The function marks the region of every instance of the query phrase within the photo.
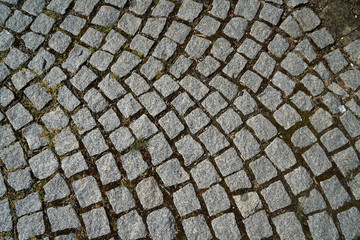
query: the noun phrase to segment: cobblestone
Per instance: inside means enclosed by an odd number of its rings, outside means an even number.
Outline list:
[[[0,239],[54,238],[59,239],[179,239],[260,239],[264,238],[285,239],[355,239],[359,237],[356,201],[360,199],[359,160],[360,141],[359,122],[359,42],[356,38],[356,25],[348,26],[348,17],[345,4],[335,10],[341,17],[331,16],[335,3],[321,3],[304,0],[171,1],[109,0],[48,0],[0,0],[0,49],[2,62],[0,66],[0,166]],[[338,21],[342,26],[336,30]]]

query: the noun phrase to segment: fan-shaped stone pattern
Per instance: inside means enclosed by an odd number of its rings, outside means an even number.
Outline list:
[[[359,238],[359,212],[356,207],[360,196],[359,152],[360,148],[360,93],[359,72],[360,40],[338,40],[312,7],[308,0],[214,0],[210,1],[192,0],[48,0],[0,0],[0,52],[0,142],[0,239],[22,239],[35,238],[54,239],[251,239]]]

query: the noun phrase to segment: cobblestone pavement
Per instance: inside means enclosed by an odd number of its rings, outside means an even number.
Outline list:
[[[0,239],[8,239],[148,239],[200,239],[358,239],[360,235],[360,120],[360,70],[360,40],[351,40],[342,46],[320,18],[319,9],[307,0],[265,0],[213,1],[185,0],[180,2],[167,0],[0,0]]]

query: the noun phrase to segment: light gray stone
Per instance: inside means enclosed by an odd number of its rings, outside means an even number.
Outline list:
[[[241,234],[236,223],[236,221],[234,213],[227,213],[223,215],[214,219],[211,223],[215,233],[216,237],[221,240],[232,239],[239,239],[241,238]]]
[[[9,204],[8,199],[2,199],[4,200],[0,201],[0,232],[7,232],[12,230],[13,226],[12,217],[10,213],[10,208]]]
[[[290,186],[291,189],[295,196],[296,195],[297,195],[303,191],[304,191],[310,188],[313,182],[310,175],[306,170],[304,167],[300,166],[291,172],[285,175],[285,179]]]
[[[109,224],[109,221],[104,208],[100,207],[92,210],[81,215],[83,219],[87,235],[88,238],[91,239],[100,237],[110,233],[111,231]]]
[[[108,106],[108,102],[106,100],[98,90],[94,88],[91,88],[91,89],[87,91],[83,97],[83,98],[87,103],[87,104],[92,111],[96,113],[98,113],[102,111]]]
[[[130,151],[130,152],[122,156],[122,167],[125,169],[127,177],[129,180],[133,180],[140,176],[141,174],[145,172],[148,167],[148,164],[144,161],[140,152],[138,151]]]
[[[91,54],[91,52],[86,48],[78,44],[76,44],[70,52],[66,60],[62,65],[62,67],[72,73],[75,73],[84,62],[88,59]],[[81,91],[83,91],[89,83],[93,81],[96,77],[94,73],[90,70],[84,66],[83,66],[79,72],[72,78],[71,83],[77,88]],[[79,80],[77,84],[73,84],[76,83],[76,75],[78,79],[81,75],[82,76]],[[82,81],[86,82],[84,83],[86,84],[81,84]]]
[[[324,192],[326,197],[331,205],[332,209],[336,210],[342,206],[347,202],[351,200],[351,199],[349,195],[346,190],[345,190],[336,176],[334,176],[330,178],[321,182],[320,183],[321,186]]]
[[[69,178],[70,177],[78,173],[88,169],[88,167],[84,158],[80,151],[79,152],[64,158],[61,162],[61,166],[64,172],[65,176]]]
[[[202,146],[189,135],[185,136],[175,143],[177,150],[183,157],[185,166],[188,166],[201,157],[204,153]]]
[[[144,27],[141,32],[152,37],[156,39],[157,38],[158,38],[164,28],[164,27],[166,23],[166,18],[148,18]],[[176,48],[176,45],[175,46]]]
[[[151,161],[153,165],[157,165],[164,161],[169,157],[171,156],[173,152],[170,145],[169,144],[162,133],[159,133],[153,137],[149,140],[147,146],[146,146],[149,153],[151,157]]]
[[[255,21],[252,26],[250,30],[250,35],[254,37],[257,40],[261,42],[265,42],[265,40],[269,37],[271,33],[271,29],[268,25],[264,23],[259,21]]]
[[[225,133],[229,134],[243,123],[241,117],[231,108],[227,110],[219,117],[218,117],[217,121],[221,126]]]
[[[295,146],[301,148],[307,147],[308,146],[317,141],[316,137],[315,136],[307,126],[306,126],[299,129],[292,135],[291,140],[294,145]]]
[[[41,119],[45,125],[48,129],[60,129],[68,125],[69,121],[69,118],[68,118],[60,107],[57,107],[56,109],[43,115],[41,118]]]
[[[303,8],[303,9],[295,11],[293,14],[294,18],[297,20],[300,26],[304,32],[308,32],[316,28],[321,22],[321,21],[315,13],[309,8]]]
[[[288,130],[298,122],[301,121],[301,116],[297,113],[295,109],[293,108],[288,104],[284,104],[276,111],[275,111],[273,115],[275,119],[280,125],[284,127],[285,130]]]
[[[136,192],[141,204],[142,205],[144,209],[149,209],[162,205],[164,201],[162,192],[160,190],[156,181],[152,176],[141,181],[136,187]]]
[[[41,152],[28,160],[29,163],[33,173],[38,179],[44,179],[52,175],[57,169],[59,165],[58,161],[56,157],[53,152],[52,152],[48,149],[46,149]]]
[[[167,17],[173,10],[175,6],[175,4],[169,1],[165,0],[159,0],[158,4],[153,8],[152,13],[153,16],[162,17]]]
[[[239,54],[237,53],[235,53],[235,55],[233,57],[223,69],[223,73],[224,73],[231,78],[236,78],[245,67],[247,63],[247,60]]]
[[[241,169],[243,166],[242,160],[240,158],[237,154],[234,148],[231,148],[227,150],[219,156],[215,158],[215,160],[216,164],[220,171],[223,176],[227,176],[237,171],[241,170]]]
[[[265,212],[266,211],[262,210],[252,215],[243,221],[245,225],[246,231],[250,239],[251,240],[259,240],[263,238],[267,238],[272,236],[273,234],[271,227]]]
[[[227,194],[224,189],[224,188],[217,184],[208,189],[205,193],[202,194],[202,196],[206,205],[209,215],[212,216],[220,212],[222,212],[230,208],[230,201],[227,196]]]
[[[281,171],[283,171],[291,167],[295,164],[296,164],[296,159],[292,151],[288,145],[281,139],[277,137],[265,148],[265,151],[271,162]]]
[[[149,114],[154,117],[156,116],[166,109],[167,106],[160,96],[154,91],[150,91],[140,96],[139,99],[142,104],[146,109]]]
[[[110,109],[104,113],[98,120],[102,125],[104,128],[104,130],[108,132],[113,130],[118,127],[121,123],[116,113],[113,109]]]
[[[276,168],[273,165],[266,157],[263,156],[250,163],[249,166],[255,176],[257,183],[262,184],[270,180],[278,175],[277,172]]]
[[[189,175],[186,172],[182,167],[177,159],[171,159],[166,162],[158,167],[156,169],[157,174],[159,175],[162,181],[166,187],[176,185],[184,182],[190,179]]]
[[[295,54],[291,52],[286,56],[286,58],[282,60],[281,65],[282,69],[283,68],[293,76],[298,76],[304,72],[307,69],[308,65],[300,58]]]
[[[16,69],[21,65],[28,61],[29,60],[29,56],[27,54],[16,48],[11,48],[9,52],[4,59],[4,63],[9,67],[12,69]]]
[[[123,98],[118,101],[117,106],[117,107],[125,118],[128,118],[136,113],[142,108],[141,106],[131,93],[128,94],[123,97]]]
[[[350,209],[337,214],[337,218],[338,218],[340,223],[341,231],[346,239],[355,239],[360,236],[360,215],[359,210],[355,207],[350,208]]]
[[[259,114],[251,118],[246,122],[248,126],[252,128],[254,131],[259,140],[269,140],[274,137],[277,133],[277,131],[274,125],[265,117],[261,114]]]
[[[32,237],[40,235],[45,233],[45,225],[42,212],[39,212],[19,218],[17,222],[17,227],[18,235],[19,239],[23,240],[28,239]]]
[[[176,208],[180,216],[184,216],[192,212],[201,208],[200,203],[196,195],[193,185],[190,183],[173,193],[173,200]]]
[[[205,240],[209,240],[212,239],[212,236],[209,228],[206,223],[203,215],[196,215],[198,216],[191,217],[183,220],[182,223],[187,239],[192,240],[201,239]]]
[[[87,108],[82,108],[74,114],[72,115],[72,119],[78,129],[76,129],[81,135],[89,130],[94,128],[96,125],[96,123],[94,119],[91,114],[90,110]]]
[[[77,140],[75,135],[71,132],[69,128],[67,127],[58,134],[56,135],[54,139],[55,149],[56,153],[61,156],[78,148],[79,148],[79,144]]]
[[[104,155],[99,159],[95,162],[98,171],[100,175],[100,179],[103,185],[105,185],[116,181],[120,179],[121,178],[121,174],[117,166],[115,159],[111,153],[107,153],[109,154]]]
[[[243,128],[240,131],[235,134],[233,141],[235,145],[240,152],[241,155],[243,159],[248,160],[250,159],[260,152],[260,146],[259,144],[252,134],[247,129]]]
[[[239,15],[245,18],[250,21],[251,20],[255,17],[256,13],[257,13],[260,6],[260,2],[257,0],[241,0],[239,1],[238,1],[235,7],[234,13],[235,15]]]
[[[201,81],[194,77],[190,75],[186,75],[180,82],[180,85],[197,100],[199,101],[200,100],[209,92],[209,90]]]
[[[56,174],[49,182],[44,185],[45,199],[46,202],[52,202],[57,200],[62,199],[70,195],[71,193],[65,181],[61,176],[60,174]]]
[[[76,1],[74,8],[75,11],[83,15],[88,16],[90,15],[96,5],[99,1],[100,0],[78,0],[80,1]]]
[[[212,184],[220,181],[221,180],[215,168],[209,160],[204,160],[191,169],[190,172],[199,189],[204,189],[209,188]]]
[[[94,24],[102,26],[112,26],[117,20],[119,16],[120,12],[120,11],[112,7],[108,6],[101,6],[99,10],[93,19],[92,19],[91,23]]]
[[[189,54],[191,57],[196,58],[200,58],[204,53],[211,43],[211,41],[201,37],[197,36],[193,35],[195,36],[192,36],[185,49],[185,52]]]
[[[129,13],[125,13],[121,18],[118,23],[117,27],[124,31],[126,33],[132,36],[135,35],[139,28],[141,23],[141,18],[136,17],[133,15]]]
[[[134,134],[137,138],[144,138],[148,137],[152,135],[158,131],[157,127],[152,123],[148,117],[145,114],[141,116],[129,125]]]
[[[16,201],[15,206],[16,214],[19,218],[20,217],[24,215],[38,211],[42,209],[42,205],[40,197],[40,194],[37,192],[35,192],[28,195],[22,199]]]
[[[98,202],[102,200],[102,198],[100,190],[94,177],[92,176],[88,176],[83,178],[82,178],[73,182],[72,185],[74,191],[77,199],[79,203],[82,208],[89,206]]]
[[[81,225],[79,220],[74,209],[69,205],[65,205],[67,206],[57,208],[53,207],[47,209],[47,213],[51,226],[51,230],[54,232],[67,229],[79,228]]]
[[[125,127],[121,127],[111,133],[109,137],[111,141],[114,145],[117,151],[121,152],[122,151],[129,147],[135,140],[130,131]]]
[[[226,138],[217,128],[212,125],[209,127],[202,133],[199,136],[200,141],[202,142],[210,153],[212,155],[213,155],[218,152],[230,145]]]
[[[248,20],[247,22],[244,18],[238,17],[233,17],[226,25],[224,29],[223,30],[224,34],[228,36],[229,37],[233,38],[236,40],[240,40],[243,36],[248,25]]]
[[[231,45],[231,43],[224,38],[218,38],[214,43],[211,49],[210,53],[216,58],[224,62],[234,49],[233,48]]]
[[[13,31],[18,33],[23,32],[28,25],[32,22],[32,18],[24,14],[20,11],[19,10],[15,10],[13,15],[7,20],[5,26]]]
[[[169,209],[167,208],[164,208],[157,210],[150,213],[147,217],[147,223],[151,237],[155,240],[170,239],[174,239],[176,234],[175,220],[173,215]]]
[[[23,148],[21,146],[19,142],[16,142],[16,143],[5,148],[1,150],[0,151],[0,157],[5,165],[6,168],[9,169],[14,169],[22,167],[27,165],[27,163],[25,160]],[[1,135],[4,136],[6,135]]]
[[[106,192],[106,194],[108,198],[113,210],[117,214],[127,211],[132,208],[135,207],[135,202],[133,197],[129,190],[125,187],[119,187],[117,188],[111,189],[110,191]]]
[[[303,196],[299,198],[299,202],[301,205],[302,211],[306,214],[308,214],[316,211],[325,209],[326,208],[326,204],[324,199],[320,193],[315,189],[314,189],[312,190],[311,190],[308,196]]]
[[[266,188],[261,191],[261,194],[264,198],[271,212],[281,209],[290,205],[291,203],[291,199],[285,189],[284,186],[281,181],[277,181],[271,184]]]
[[[309,226],[312,237],[316,239],[320,238],[327,239],[334,239],[334,240],[339,238],[339,235],[335,225],[333,221],[329,215],[326,211],[324,211],[313,215],[309,217],[308,221],[308,226]]]
[[[94,129],[83,137],[82,141],[90,156],[94,156],[99,154],[105,151],[109,148],[104,138],[99,130],[100,129]]]
[[[233,197],[236,205],[240,212],[243,217],[246,218],[254,213],[258,210],[262,208],[263,206],[259,197],[257,193],[255,192],[248,192],[242,195],[237,195]]]
[[[189,22],[193,22],[195,18],[199,17],[198,16],[201,12],[203,8],[203,5],[194,1],[190,0],[184,0],[181,5],[181,6],[178,11],[177,16],[179,18]]]
[[[117,220],[117,224],[118,234],[122,240],[126,240],[144,238],[148,235],[147,234],[146,227],[141,217],[136,210],[134,210],[122,216]]]
[[[8,173],[7,180],[8,184],[16,191],[18,191],[30,188],[33,183],[33,180],[31,176],[30,170],[27,166],[27,168],[22,169],[12,172]]]
[[[306,240],[305,235],[303,232],[302,227],[299,221],[293,212],[287,212],[285,213],[280,215],[273,218],[272,221],[273,221],[276,228],[277,233],[279,234],[281,239],[298,240]]]
[[[226,185],[227,185],[232,192],[241,189],[248,189],[252,187],[252,185],[249,178],[244,170],[241,170],[225,178]]]
[[[333,151],[341,147],[350,141],[344,136],[344,135],[338,128],[335,128],[327,132],[320,137],[320,140],[329,152]]]
[[[189,128],[191,133],[195,134],[196,133],[206,126],[210,121],[210,119],[200,108],[196,108],[185,117],[184,119]]]

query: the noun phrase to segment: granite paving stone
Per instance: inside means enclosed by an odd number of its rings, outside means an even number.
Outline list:
[[[85,226],[86,231],[89,238],[90,239],[96,238],[110,233],[111,231],[110,229],[108,217],[107,217],[105,209],[102,207],[88,211],[90,212],[83,213],[82,216]]]
[[[141,204],[142,205],[144,209],[151,209],[160,205],[164,203],[163,195],[154,177],[150,177],[141,181],[136,187],[136,192]]]
[[[96,181],[94,177],[90,176],[86,176],[88,177],[82,178],[73,182],[72,185],[74,191],[77,199],[81,207],[85,207],[89,206],[98,202],[102,199],[100,190]]]
[[[222,240],[229,239],[239,239],[241,238],[241,234],[239,229],[237,226],[234,213],[227,213],[215,219],[211,222],[211,223],[217,238]]]
[[[241,189],[249,189],[253,186],[252,185],[248,176],[244,170],[241,170],[225,178],[226,185],[227,185],[232,192]]]
[[[325,195],[329,202],[333,210],[334,209],[335,210],[344,205],[346,202],[350,200],[350,196],[342,186],[337,177],[336,176],[332,176],[332,177],[328,179],[321,182],[320,183],[321,186],[325,194]]]
[[[40,235],[44,233],[45,232],[45,228],[44,217],[42,212],[38,212],[30,215],[27,215],[20,218],[19,219],[16,226],[18,232],[19,238],[20,239],[26,239]]]
[[[64,179],[59,175],[61,174],[56,174],[53,178],[44,185],[45,199],[46,202],[52,202],[57,200],[62,199],[70,195],[70,191]]]
[[[51,226],[52,231],[55,232],[61,230],[76,228],[79,228],[81,225],[79,220],[74,209],[69,205],[66,206],[57,208],[48,208],[47,213]]]
[[[191,217],[184,220],[182,222],[183,227],[186,235],[189,240],[202,239],[207,240],[212,239],[212,236],[209,228],[205,220],[203,215],[196,215],[198,216]]]
[[[121,238],[122,239],[126,240],[131,239],[135,239],[144,238],[147,236],[147,232],[146,227],[141,217],[136,210],[134,210],[122,216],[117,220],[117,224],[118,234]]]
[[[22,199],[20,199],[16,202],[15,207],[16,215],[20,217],[27,214],[31,213],[36,212],[42,209],[42,205],[39,193],[36,192],[28,194],[28,195]]]
[[[220,181],[220,178],[215,168],[212,163],[208,160],[204,160],[198,164],[193,168],[192,168],[190,172],[197,185],[198,189],[204,189],[209,188],[212,184]]]
[[[57,159],[54,153],[48,149],[46,149],[41,152],[28,160],[29,163],[32,171],[35,176],[39,179],[44,179],[52,175],[58,168],[59,164]]]
[[[106,192],[106,194],[112,207],[112,208],[116,214],[127,211],[132,208],[135,207],[135,202],[129,190],[125,187],[120,187],[112,189],[110,191]]]
[[[234,196],[234,200],[238,209],[243,217],[246,218],[254,213],[263,207],[260,199],[258,194],[255,192],[248,192],[242,195],[238,195]]]
[[[148,167],[148,164],[144,161],[142,156],[140,152],[138,151],[130,151],[130,152],[122,156],[122,167],[125,169],[127,177],[129,180],[133,180],[140,176],[141,174],[145,172]]]
[[[173,193],[173,200],[176,208],[180,215],[180,216],[184,216],[192,212],[201,208],[201,206],[199,201],[196,195],[193,185],[190,183]]]
[[[243,220],[243,221],[245,225],[246,231],[250,239],[253,240],[270,237],[274,234],[272,230],[268,219],[266,215],[265,211],[260,211]]]
[[[163,208],[158,210],[154,211],[148,215],[147,220],[147,222],[150,234],[153,240],[154,239],[172,239],[174,238],[176,233],[174,216],[168,208]]]
[[[7,177],[7,182],[11,188],[12,188],[16,191],[24,190],[30,188],[33,184],[34,182],[31,175],[30,170],[28,167],[26,168],[15,171],[9,173]]]
[[[342,212],[337,215],[338,220],[339,219],[341,230],[346,240],[347,239],[354,239],[360,236],[360,229],[359,231],[360,225],[359,227],[360,214],[358,209],[354,207],[353,207],[348,210]]]
[[[339,236],[337,229],[334,223],[329,214],[325,211],[310,216],[308,222],[311,234],[316,238],[337,239]]]

